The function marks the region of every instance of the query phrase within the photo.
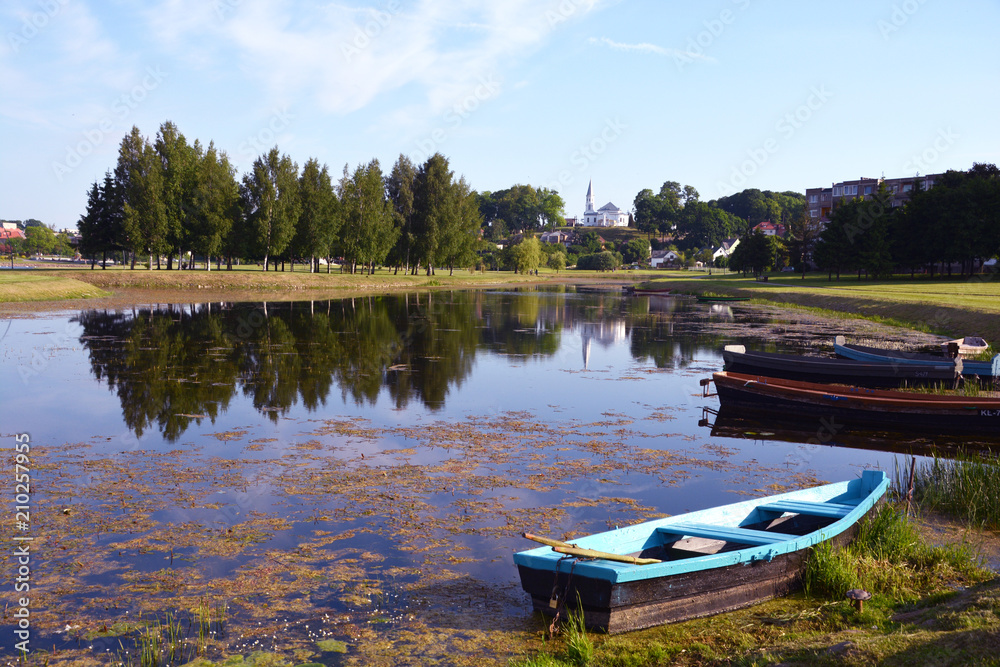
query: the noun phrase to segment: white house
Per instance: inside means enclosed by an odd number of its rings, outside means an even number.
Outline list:
[[[680,258],[677,252],[670,250],[655,250],[651,254],[650,264],[652,268],[659,268],[666,264],[677,264]]]
[[[730,238],[723,241],[721,245],[713,251],[712,257],[713,261],[717,260],[720,257],[724,257],[728,258],[736,248],[740,242],[740,238]]]
[[[583,225],[594,227],[626,227],[628,224],[628,213],[620,209],[611,202],[608,203],[597,210],[594,209],[594,197],[591,179],[586,196],[586,209],[583,216]]]

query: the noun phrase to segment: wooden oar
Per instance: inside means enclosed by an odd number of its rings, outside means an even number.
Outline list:
[[[521,535],[527,539],[552,547],[564,547],[575,548],[576,545],[552,539],[531,534],[526,532]]]
[[[524,538],[552,547],[555,552],[587,558],[596,558],[639,565],[660,563],[661,561],[656,559],[636,557],[580,548],[573,544],[568,543],[527,533],[522,533]]]
[[[560,553],[586,558],[594,558],[626,563],[640,565],[661,563],[662,561],[650,558],[640,558],[631,556],[575,547],[571,547],[553,546],[553,550]]]

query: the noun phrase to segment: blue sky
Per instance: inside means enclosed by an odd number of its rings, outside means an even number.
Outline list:
[[[88,187],[115,163],[119,142],[134,124],[152,140],[161,122],[172,120],[187,138],[224,149],[242,175],[257,155],[276,145],[300,164],[315,156],[338,176],[343,168],[378,158],[387,172],[401,152],[419,162],[439,150],[476,190],[499,190],[521,182],[560,190],[569,216],[582,213],[588,180],[593,179],[598,207],[609,201],[629,210],[637,192],[673,180],[695,186],[705,201],[749,187],[796,191],[862,176],[896,176],[969,168],[974,161],[1000,163],[1000,39],[1000,3],[995,0],[873,0],[830,3],[742,0],[681,3],[667,0],[386,0],[330,3],[301,0],[5,0],[0,11],[0,219],[40,219],[57,228],[74,225],[84,209]]]

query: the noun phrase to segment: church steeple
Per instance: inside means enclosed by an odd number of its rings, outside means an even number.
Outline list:
[[[586,198],[586,212],[591,212],[595,211],[595,204],[592,185],[592,178],[589,183]]]

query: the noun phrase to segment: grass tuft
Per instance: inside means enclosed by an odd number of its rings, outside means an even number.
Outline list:
[[[803,589],[809,597],[842,600],[849,589],[862,588],[877,596],[900,602],[914,600],[934,589],[935,581],[943,582],[972,579],[980,580],[985,577],[968,545],[931,546],[922,540],[917,527],[899,507],[885,504],[878,512],[861,523],[855,540],[847,548],[836,550],[826,543],[813,548],[803,578]]]
[[[922,509],[953,516],[975,527],[1000,531],[1000,466],[994,456],[986,454],[960,453],[955,459],[935,458],[918,466],[914,478],[914,498]]]

